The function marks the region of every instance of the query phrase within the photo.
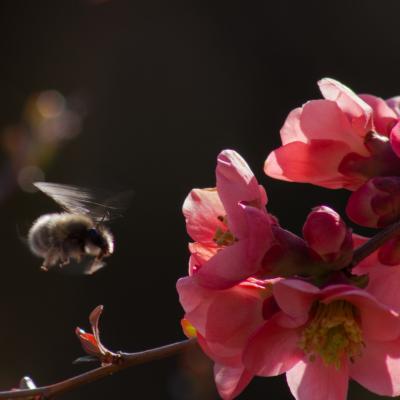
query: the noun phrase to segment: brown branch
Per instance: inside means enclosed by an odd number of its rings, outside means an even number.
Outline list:
[[[118,363],[104,366],[91,370],[76,376],[54,384],[33,389],[15,390],[0,392],[0,399],[26,398],[49,399],[82,386],[101,379],[120,371],[133,366],[169,357],[185,350],[191,347],[196,343],[196,339],[190,339],[156,348],[134,353],[122,353]]]
[[[393,237],[400,234],[400,220],[387,227],[378,233],[354,251],[353,257],[351,265],[353,267],[380,247],[386,242]]]

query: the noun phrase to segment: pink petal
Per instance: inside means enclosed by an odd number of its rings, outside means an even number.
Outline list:
[[[260,290],[248,287],[237,287],[225,290],[214,296],[215,300],[211,302],[208,312],[206,331],[206,339],[211,341],[228,342],[239,347],[244,345],[248,338],[263,322],[263,299]]]
[[[286,314],[293,318],[297,326],[304,324],[307,321],[310,308],[320,292],[320,289],[304,281],[293,279],[284,279],[273,285],[273,295],[278,305],[282,310]]]
[[[339,370],[334,366],[326,366],[319,356],[314,362],[301,361],[290,370],[286,375],[288,384],[291,391],[296,400],[345,400],[347,397],[348,383],[348,366],[346,362]]]
[[[189,275],[191,275],[197,271],[200,267],[217,253],[220,249],[214,244],[209,246],[196,242],[192,243],[189,243],[189,248],[191,255],[189,261]]]
[[[297,330],[283,328],[276,323],[276,317],[273,317],[251,338],[248,345],[243,354],[243,362],[246,368],[256,375],[267,376],[273,376],[281,374],[290,369],[304,357],[304,353],[298,346],[299,338],[299,334]]]
[[[376,194],[377,190],[373,184],[373,179],[370,179],[358,189],[352,193],[350,197],[346,206],[346,212],[349,218],[354,222],[360,225],[364,226],[373,227],[377,227],[380,216],[374,212],[372,207],[371,200],[374,194]]]
[[[200,268],[197,271],[193,276],[200,285],[206,288],[213,289],[226,289],[235,285],[243,279],[245,279],[256,272],[257,265],[248,265],[246,257],[248,242],[246,238],[236,243],[227,247],[220,251]]]
[[[193,277],[185,277],[179,279],[176,285],[179,296],[179,300],[186,313],[186,317],[197,330],[204,335],[208,308],[211,300],[209,297],[210,291],[196,284]]]
[[[263,308],[264,296],[263,289],[254,285],[241,285],[225,290],[209,290],[197,285],[194,278],[181,278],[177,284],[180,301],[186,313],[185,317],[196,329],[199,334],[203,336],[209,349],[209,353],[213,359],[233,358],[238,356],[241,352],[250,335],[263,324]]]
[[[183,205],[183,213],[186,219],[187,230],[190,236],[195,240],[201,242],[212,242],[214,236],[218,228],[225,230],[226,229],[222,222],[217,218],[220,216],[224,217],[226,213],[217,193],[216,189],[193,189],[186,198]]]
[[[366,341],[363,353],[359,358],[356,358],[354,363],[350,365],[350,377],[355,380],[370,391],[383,396],[396,396],[400,395],[400,339],[396,339],[395,341],[381,342]]]
[[[371,95],[367,94],[363,94],[358,96],[369,105],[370,105],[373,110],[373,119],[375,130],[379,133],[388,136],[392,127],[393,127],[397,120],[397,116],[393,109],[381,98]]]
[[[359,181],[354,183],[339,172],[339,166],[343,158],[352,151],[346,143],[332,140],[311,140],[309,143],[293,142],[281,147],[270,153],[265,163],[264,168],[265,173],[274,178],[289,181],[310,183],[333,189],[346,187],[349,188],[359,184]]]
[[[380,264],[377,258],[377,250],[369,256],[365,258],[352,269],[352,273],[356,275],[362,275],[367,274],[371,270],[377,267],[377,263],[379,266]],[[356,249],[363,245],[363,244],[369,240],[369,238],[353,233],[352,238],[353,236],[354,249]]]
[[[372,108],[366,103],[350,89],[336,80],[328,78],[324,78],[318,82],[321,92],[326,99],[336,102],[342,110],[346,113],[353,128],[360,136],[364,136],[372,127]]]
[[[387,105],[393,110],[396,115],[396,116],[400,117],[400,96],[396,96],[386,100]]]
[[[400,122],[395,125],[390,134],[390,143],[391,145],[393,150],[398,157],[400,157]]]
[[[271,246],[274,239],[271,225],[272,219],[265,213],[263,211],[251,206],[247,206],[242,203],[239,206],[242,214],[243,224],[243,233],[245,233],[245,237],[248,241],[247,252],[246,256],[249,264],[259,264],[267,251]]]
[[[382,264],[376,263],[374,269],[371,270],[369,274],[369,282],[367,288],[368,292],[378,299],[379,301],[393,309],[397,312],[400,312],[400,297],[399,293],[400,287],[400,265],[391,267],[380,265]]]
[[[366,291],[361,289],[354,288],[354,289],[349,286],[350,289],[343,288],[343,290],[327,296],[327,297],[321,300],[325,303],[329,303],[336,300],[345,300],[356,306],[360,316],[363,335],[364,338],[372,340],[392,340],[400,335],[400,322],[399,315],[383,304],[379,302],[376,298]]]
[[[272,242],[271,222],[267,214],[253,207],[247,207],[239,204],[238,209],[243,213],[243,230],[246,230],[247,237],[241,239],[232,245],[226,247],[220,251],[200,268],[198,270],[194,276],[200,285],[214,289],[225,289],[234,285],[240,281],[256,273],[260,267],[260,263],[265,253],[269,248]]]
[[[240,349],[236,348],[232,348],[224,344],[207,341],[201,334],[197,334],[197,339],[198,343],[205,354],[216,363],[234,368],[242,368],[242,354],[243,348]]]
[[[214,376],[218,391],[222,399],[227,400],[233,399],[240,394],[243,390],[249,383],[253,377],[251,373],[242,367],[243,368],[232,368],[217,364],[215,364],[214,369]]]
[[[314,100],[307,103],[303,107],[303,112],[300,121],[302,130],[308,138],[308,142],[313,139],[318,140],[333,140],[346,143],[352,150],[352,151],[362,155],[367,155],[369,154],[363,143],[363,138],[354,132],[347,117],[335,102],[327,100]]]
[[[218,155],[218,162],[216,170],[217,182],[217,190],[228,216],[228,224],[234,235],[240,238],[245,235],[246,225],[243,219],[243,214],[237,205],[241,202],[263,210],[266,215],[265,207],[266,201],[265,192],[261,196],[259,185],[254,175],[245,161],[239,154],[232,150],[225,150]]]
[[[369,238],[367,237],[362,236],[358,234],[353,233],[352,238],[353,238],[354,248],[357,248],[364,244],[365,242],[369,240]]]
[[[283,145],[293,142],[298,141],[302,142],[307,143],[309,140],[308,136],[303,132],[300,124],[300,120],[302,113],[302,108],[300,107],[291,111],[285,121],[280,131],[281,140]]]

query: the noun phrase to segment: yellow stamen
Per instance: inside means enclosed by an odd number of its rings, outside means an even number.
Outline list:
[[[217,228],[213,238],[214,242],[219,246],[228,246],[232,244],[236,241],[236,239],[233,234],[232,234],[228,228],[227,221],[227,217],[225,216],[218,216],[218,219],[225,225],[226,229],[226,230],[223,229],[219,227]]]
[[[181,321],[181,325],[184,333],[189,339],[197,337],[197,332],[196,328],[186,319],[184,317]]]
[[[343,358],[346,357],[352,362],[356,356],[360,356],[364,345],[362,337],[361,329],[357,320],[357,309],[349,302],[342,300],[338,300],[328,304],[319,302],[315,303],[312,309],[312,318],[303,331],[300,340],[299,345],[302,350],[309,355],[310,361],[313,361],[318,354],[321,357],[326,365],[333,365],[339,369]]]

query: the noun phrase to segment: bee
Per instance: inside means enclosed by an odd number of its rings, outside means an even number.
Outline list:
[[[85,265],[83,273],[89,275],[94,273],[105,266],[103,259],[114,253],[114,237],[110,230],[104,223],[118,216],[121,208],[118,204],[127,197],[125,193],[121,196],[110,199],[103,203],[96,201],[94,196],[90,190],[74,186],[43,182],[35,182],[34,186],[51,198],[63,208],[63,212],[46,214],[39,217],[33,224],[29,231],[27,241],[32,253],[44,259],[40,269],[46,271],[57,265],[63,267],[69,264],[71,259],[81,264],[84,257],[89,257],[92,261]]]

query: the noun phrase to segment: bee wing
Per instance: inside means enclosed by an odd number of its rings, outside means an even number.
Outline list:
[[[130,191],[125,191],[112,196],[107,197],[105,201],[101,204],[94,208],[92,216],[95,220],[100,221],[107,221],[122,217],[124,212],[128,206],[133,196],[133,190],[128,190]]]
[[[65,210],[71,213],[89,215],[96,221],[108,221],[122,216],[122,212],[126,207],[130,198],[134,192],[128,191],[112,197],[101,195],[95,195],[94,192],[88,189],[76,186],[67,185],[45,182],[35,182],[34,186],[51,198]]]

